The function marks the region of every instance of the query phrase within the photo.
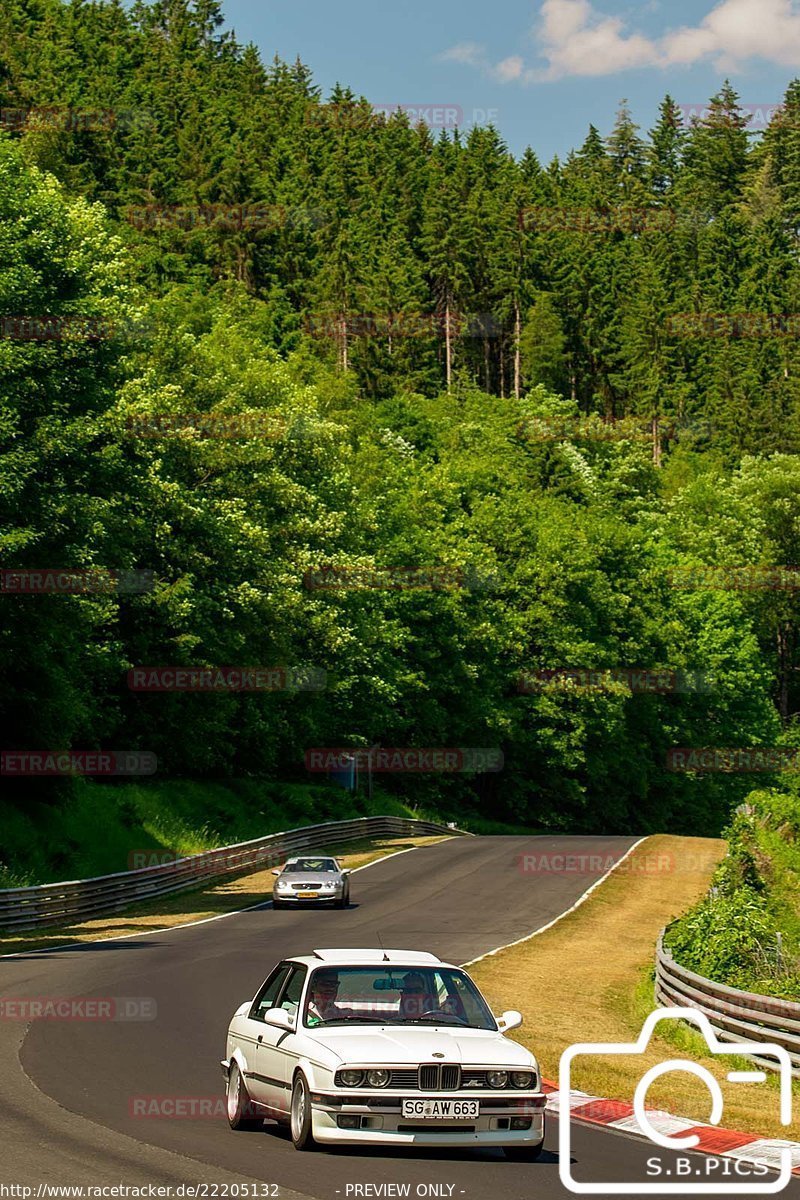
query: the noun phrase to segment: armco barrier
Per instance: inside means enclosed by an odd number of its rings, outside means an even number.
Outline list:
[[[17,930],[51,927],[107,915],[129,906],[189,887],[213,878],[277,864],[298,851],[319,849],[358,838],[377,836],[423,836],[433,834],[463,835],[464,831],[433,822],[389,816],[326,823],[274,834],[255,840],[209,851],[164,864],[90,879],[19,888],[0,890],[0,929]]]
[[[669,950],[663,945],[663,931],[658,942],[656,961],[656,998],[660,1005],[672,1007],[689,1007],[705,1013],[720,1040],[734,1044],[738,1042],[770,1042],[785,1047],[790,1056],[794,1075],[800,1077],[800,1003],[750,993],[713,982],[677,964]],[[776,1061],[768,1058],[760,1059],[754,1056],[754,1061],[769,1069],[776,1069]]]

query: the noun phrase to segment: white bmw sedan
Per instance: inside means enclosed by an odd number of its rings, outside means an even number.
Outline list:
[[[289,1125],[295,1148],[308,1151],[323,1143],[440,1146],[502,1147],[509,1159],[537,1159],[543,1146],[545,1101],[537,1061],[528,1050],[503,1035],[521,1024],[521,1014],[511,1010],[496,1018],[466,972],[427,953],[395,950],[329,950],[291,958],[277,965],[255,996],[238,1008],[228,1029],[226,1058],[222,1061],[229,1121],[234,1130],[261,1124],[265,1116]]]

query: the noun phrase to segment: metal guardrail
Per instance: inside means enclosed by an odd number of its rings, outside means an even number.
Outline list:
[[[0,930],[19,930],[52,927],[108,915],[130,906],[190,887],[214,878],[277,865],[291,854],[304,850],[323,849],[335,844],[373,836],[422,836],[439,833],[465,835],[464,831],[449,825],[407,818],[385,816],[326,823],[283,832],[150,867],[82,880],[0,890]]]
[[[800,1077],[800,1003],[751,993],[713,982],[679,965],[663,943],[664,930],[658,940],[656,960],[656,999],[662,1005],[672,1007],[689,1007],[706,1014],[719,1039],[734,1046],[738,1042],[772,1042],[784,1047],[789,1052],[794,1076]],[[775,1060],[753,1056],[753,1061],[768,1069],[777,1069]]]

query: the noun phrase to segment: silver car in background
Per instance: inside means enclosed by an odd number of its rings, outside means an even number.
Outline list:
[[[325,856],[305,855],[289,859],[280,871],[272,871],[277,878],[273,887],[273,907],[277,909],[296,904],[313,904],[330,903],[339,908],[345,908],[350,902],[350,871],[342,868],[335,858]]]

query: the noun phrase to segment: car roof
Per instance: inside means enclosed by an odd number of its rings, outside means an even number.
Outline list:
[[[421,951],[375,948],[328,948],[316,949],[309,955],[292,956],[292,961],[300,962],[310,967],[326,964],[345,966],[408,966],[441,965],[450,966],[433,954]]]

